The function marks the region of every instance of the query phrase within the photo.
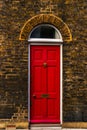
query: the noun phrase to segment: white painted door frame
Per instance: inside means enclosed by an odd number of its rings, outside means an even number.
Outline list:
[[[63,96],[63,51],[62,50],[63,46],[62,41],[60,42],[61,41],[57,41],[55,42],[54,40],[54,42],[50,40],[49,41],[47,40],[43,42],[43,39],[41,43],[41,39],[40,41],[35,41],[37,42],[34,41],[30,42],[32,41],[27,41],[29,42],[28,49],[28,120],[30,123],[30,79],[31,81],[30,76],[30,46],[33,45],[50,45],[48,46],[52,45],[55,46],[56,45],[60,46],[60,124],[62,124],[63,120],[63,104],[62,100]]]

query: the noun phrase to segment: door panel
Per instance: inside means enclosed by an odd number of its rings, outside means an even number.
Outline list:
[[[31,123],[59,123],[60,121],[60,47],[58,46],[31,46],[31,81],[31,103],[32,101],[31,110],[31,115],[30,117]]]
[[[51,91],[52,93],[56,91],[56,76],[55,78],[56,67],[52,66],[48,67],[48,75],[47,73],[48,81],[47,79],[48,86],[48,90],[49,94]]]

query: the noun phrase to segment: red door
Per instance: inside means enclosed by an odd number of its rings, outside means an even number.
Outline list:
[[[60,123],[60,46],[40,46],[36,45],[38,46],[31,46],[31,100],[30,119],[31,123]]]

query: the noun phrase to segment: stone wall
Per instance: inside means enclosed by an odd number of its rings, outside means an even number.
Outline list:
[[[87,109],[86,111],[87,105],[87,46],[86,42],[87,38],[86,36],[87,32],[86,28],[87,26],[87,15],[86,17],[87,11],[87,1],[85,0],[31,0],[0,0],[0,120],[5,119],[3,120],[9,119],[9,121],[27,121],[28,119],[28,64],[28,44],[23,41],[19,41],[19,36],[21,29],[26,21],[30,18],[38,14],[49,14],[51,13],[59,17],[67,24],[71,31],[73,37],[73,41],[70,43],[64,43],[63,52],[63,121],[66,122],[70,122],[81,121],[86,122],[87,120]]]

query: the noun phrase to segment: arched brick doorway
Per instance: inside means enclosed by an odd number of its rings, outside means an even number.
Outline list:
[[[28,64],[29,71],[29,87],[28,85],[29,89],[28,91],[29,93],[29,100],[28,98],[29,102],[29,106],[28,104],[29,108],[28,108],[29,110],[29,122],[34,123],[57,123],[62,124],[62,109],[61,111],[62,107],[62,61],[61,63],[62,59],[62,45],[61,43],[67,42],[71,42],[72,40],[72,36],[70,31],[67,25],[58,17],[52,14],[39,14],[41,15],[37,15],[27,21],[22,28],[21,31],[20,35],[19,40],[25,41],[29,41],[29,65]],[[52,118],[48,120],[48,117],[47,119],[45,118],[40,120],[40,118],[35,119],[35,118],[34,116],[31,120],[31,113],[35,113],[33,112],[35,111],[31,112],[30,104],[31,100],[30,102],[30,97],[31,93],[33,96],[32,96],[35,100],[38,96],[39,95],[34,92],[31,92],[30,87],[31,86],[32,86],[30,82],[31,82],[31,77],[30,75],[35,74],[30,68],[32,68],[33,64],[36,61],[33,61],[34,56],[33,53],[35,53],[38,55],[36,56],[41,55],[37,53],[41,52],[40,51],[40,50],[38,52],[34,52],[34,50],[38,50],[38,48],[40,49],[44,51],[45,50],[46,52],[47,48],[49,51],[49,48],[52,49],[57,50],[55,54],[57,54],[58,51],[59,58],[57,57],[59,60],[57,63],[58,64],[59,62],[59,72],[60,70],[59,76],[61,77],[56,77],[60,79],[59,82],[60,86],[59,84],[59,90],[56,91],[60,91],[59,96],[60,94],[59,100],[60,104],[59,109],[59,117],[57,120],[55,117],[54,121]],[[38,44],[37,45],[37,41],[33,41],[31,44],[31,39],[30,41],[29,36],[34,28],[35,28],[39,25],[41,25],[42,24],[48,24],[54,26],[60,33],[62,37],[62,38],[61,42],[57,41],[57,43],[58,44],[53,44],[55,43],[56,43],[56,42],[52,41],[54,42],[50,44],[50,41],[52,40],[46,41],[45,42],[42,38],[42,41],[39,41],[39,38],[38,41],[39,43],[41,42],[41,44]],[[47,98],[49,98],[47,93],[45,93],[45,96]],[[33,82],[37,82],[36,80],[34,81],[33,79]],[[32,55],[31,57],[30,55],[31,53]],[[30,62],[31,60],[32,58],[32,62]],[[49,46],[49,47],[47,46],[48,44]],[[42,55],[44,55],[44,54],[40,54]],[[57,55],[53,56],[56,57],[56,56]],[[32,73],[30,73],[31,70]],[[56,112],[58,110],[57,108]],[[53,47],[50,46],[52,45]],[[40,94],[43,95],[44,95],[44,94]],[[39,110],[38,108],[37,111]],[[38,47],[36,46],[38,45]],[[59,47],[59,51],[58,49]],[[50,50],[52,51],[54,50]],[[32,57],[33,55],[33,59]],[[38,77],[40,77],[39,75]],[[43,116],[42,114],[41,116]],[[42,46],[43,45],[45,46]],[[45,56],[46,58],[46,55]],[[52,71],[51,72],[52,74]],[[51,113],[52,115],[52,112]]]
[[[63,22],[62,19],[61,19],[58,17],[52,14],[40,14],[38,15],[37,15],[31,18],[27,21],[25,23],[21,30],[19,38],[19,40],[28,40],[28,37],[33,28],[38,25],[44,23],[46,23],[54,25],[60,32],[63,38],[64,43],[65,42],[69,42],[72,41],[72,36],[69,28],[66,23]]]

